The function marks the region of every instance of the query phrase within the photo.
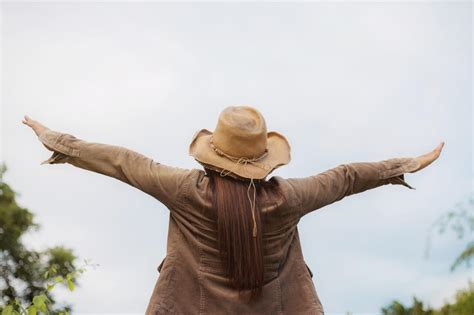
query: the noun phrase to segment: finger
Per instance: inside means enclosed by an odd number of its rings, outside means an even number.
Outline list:
[[[28,124],[28,125],[33,126],[35,124],[37,124],[37,121],[36,121],[29,116],[27,115],[25,115],[25,119]]]
[[[38,122],[30,117],[31,116],[25,115],[25,116],[26,120],[31,123],[35,123]]]
[[[433,153],[437,156],[439,156],[444,146],[444,141],[440,143],[433,151]]]
[[[33,128],[36,123],[35,121],[28,116],[26,115],[24,115],[23,123],[27,125],[32,128]]]
[[[443,140],[437,147],[436,149],[441,152],[442,148],[443,149],[445,143]]]

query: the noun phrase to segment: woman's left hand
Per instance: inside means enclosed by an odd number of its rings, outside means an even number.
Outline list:
[[[443,141],[438,144],[436,148],[429,152],[425,154],[419,156],[415,158],[419,163],[419,168],[415,169],[409,173],[412,173],[416,172],[424,168],[434,162],[440,155],[444,146],[445,142]]]
[[[29,116],[25,115],[23,121],[22,119],[22,123],[32,128],[33,130],[36,134],[38,136],[43,132],[47,130],[49,130],[49,128],[48,128],[39,122],[30,118]]]

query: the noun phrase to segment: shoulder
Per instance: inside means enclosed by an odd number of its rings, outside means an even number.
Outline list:
[[[297,196],[294,185],[293,184],[290,179],[275,175],[268,179],[268,181],[273,181],[277,183],[281,190],[289,206],[298,206],[299,204]]]
[[[204,196],[208,192],[209,188],[209,178],[204,170],[195,168],[187,169],[185,173],[183,173],[184,177],[183,179],[184,181],[183,186],[186,194],[188,198],[192,196],[196,197],[200,196]],[[280,176],[273,176],[266,181],[272,181],[276,183],[284,196],[288,206],[293,207],[297,207],[299,204],[298,194],[295,186],[290,179],[284,178]]]
[[[184,175],[184,187],[187,192],[191,194],[198,192],[204,192],[208,187],[209,179],[204,170],[195,168],[187,169]]]

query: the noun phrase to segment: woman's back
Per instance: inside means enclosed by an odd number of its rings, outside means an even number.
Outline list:
[[[257,301],[248,303],[249,289],[240,298],[238,293],[229,283],[226,271],[220,260],[217,238],[217,215],[210,198],[211,190],[209,177],[203,170],[193,169],[189,173],[183,186],[183,191],[170,213],[167,255],[160,266],[160,275],[147,308],[147,314],[264,314],[323,314],[323,309],[311,280],[311,274],[304,261],[301,250],[297,228],[299,216],[292,189],[284,179],[275,175],[268,181],[274,181],[282,191],[284,198],[274,199],[260,198],[258,205],[261,221],[265,271],[262,295]]]

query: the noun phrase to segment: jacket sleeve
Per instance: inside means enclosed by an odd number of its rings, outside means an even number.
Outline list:
[[[125,147],[85,141],[77,138],[73,135],[51,130],[46,130],[37,137],[53,154],[46,160],[39,164],[56,164],[67,163],[80,168],[112,177],[130,185],[152,196],[160,201],[168,207],[173,206],[179,199],[183,184],[190,170],[176,167],[169,166],[156,162],[152,159]]]
[[[419,168],[419,162],[414,158],[394,158],[376,162],[358,162],[346,164],[341,164],[324,172],[311,176],[300,178],[290,178],[286,180],[293,188],[294,193],[299,205],[300,216],[335,202],[347,196],[355,194],[384,185],[391,184],[400,184],[411,189],[416,189],[405,182],[404,173],[410,172]]]

